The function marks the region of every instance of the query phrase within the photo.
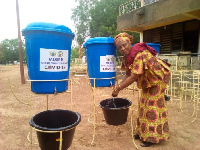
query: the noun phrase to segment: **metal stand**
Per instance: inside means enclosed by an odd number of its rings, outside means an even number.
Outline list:
[[[117,81],[116,77],[113,77],[109,78],[89,78],[89,80],[93,80],[94,86],[95,87],[90,86],[92,87],[92,91],[93,95],[92,94],[93,100],[93,122],[90,121],[90,117],[92,116],[91,114],[88,118],[88,122],[92,124],[93,124],[93,136],[92,140],[91,145],[94,143],[96,131],[96,125],[98,124],[97,121],[97,115],[96,108],[97,104],[96,103],[96,99],[95,95],[96,95],[95,91],[96,87],[95,82],[96,84],[96,80],[103,80],[112,79],[116,79]],[[130,108],[131,112],[131,130],[133,131],[131,131],[133,142],[136,148],[137,150],[138,148],[134,140],[133,129],[133,120],[132,122],[133,111],[132,106],[130,106],[131,110]],[[134,93],[134,86],[133,88],[133,95]]]
[[[59,132],[60,134],[60,138],[58,139],[59,143],[59,150],[62,150],[62,132],[67,131],[73,129],[73,128],[68,129],[60,131],[47,131],[40,130],[30,126],[30,131],[27,137],[27,138],[30,143],[30,150],[32,150],[32,144],[33,146],[32,138],[33,140],[32,135],[32,131],[33,129],[38,132],[53,133],[57,133]],[[72,79],[62,79],[60,80],[27,80],[25,81],[35,82],[46,82],[53,81],[57,82],[64,81],[70,81],[70,91],[66,91],[66,92],[71,93],[70,100],[70,107],[72,111]],[[22,101],[18,99],[18,98],[15,94],[13,90],[9,79],[9,82],[10,88],[15,98],[21,103],[29,106],[30,110],[29,114],[30,112],[29,119],[33,118],[32,117],[32,92],[30,91],[30,98],[29,103],[22,102]],[[46,108],[48,111],[48,93],[46,96]],[[56,87],[55,89],[55,94],[56,92]],[[30,83],[30,87],[31,90],[31,86],[31,85]],[[37,144],[39,143],[34,143]],[[29,137],[30,135],[30,139]]]

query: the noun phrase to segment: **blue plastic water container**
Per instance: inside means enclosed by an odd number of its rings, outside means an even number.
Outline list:
[[[114,44],[114,38],[108,37],[94,37],[96,38],[91,38],[86,41],[83,46],[85,49],[86,54],[87,64],[88,75],[90,79],[91,86],[94,87],[94,78],[95,80],[95,87],[108,87],[112,85],[115,85],[116,69],[116,47]]]
[[[71,48],[71,44],[74,37],[75,36],[69,28],[65,26],[51,23],[39,22],[35,22],[27,25],[25,29],[22,30],[22,35],[25,36],[25,40],[27,60],[28,74],[30,80],[38,80],[31,82],[31,91],[35,93],[42,94],[51,94],[55,92],[55,90],[59,93],[68,90],[68,81],[37,81],[40,80],[56,80],[69,79],[70,62]]]
[[[161,45],[156,43],[145,43],[149,46],[152,47],[157,51],[155,52],[159,53],[159,50]]]

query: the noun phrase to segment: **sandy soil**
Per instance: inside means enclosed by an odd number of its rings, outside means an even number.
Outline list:
[[[90,116],[90,121],[93,122],[92,116],[94,107],[93,105],[92,90],[88,79],[84,76],[72,76],[72,71],[78,67],[71,67],[70,76],[73,81],[72,106],[70,102],[70,93],[60,93],[55,96],[53,95],[48,95],[49,105],[48,104],[49,109],[71,109],[81,114],[82,119],[80,123],[76,128],[76,129],[72,144],[69,150],[131,150],[135,149],[131,135],[131,110],[129,113],[128,120],[124,125],[116,126],[106,125],[101,108],[98,106],[99,102],[107,98],[110,98],[111,92],[111,88],[99,88],[95,89],[96,94],[95,95],[96,100],[97,122],[94,143],[91,145],[93,134],[93,125],[87,121]],[[30,143],[27,139],[30,129],[29,121],[30,117],[42,111],[46,110],[46,95],[33,94],[30,90],[30,82],[22,85],[20,79],[20,70],[18,65],[12,66],[0,66],[0,150],[26,150],[31,149]],[[140,145],[141,141],[139,140],[135,141],[139,149],[166,150],[196,150],[200,149],[200,133],[199,126],[200,122],[199,115],[194,122],[190,122],[195,118],[191,117],[193,110],[193,102],[189,99],[183,102],[183,113],[179,108],[179,101],[175,101],[168,102],[169,124],[171,136],[167,142],[153,145],[152,147],[146,148],[142,148]],[[133,96],[133,91],[125,91],[125,90],[120,93],[119,97],[127,98],[133,102],[131,109],[133,112],[133,127],[136,126],[137,102],[138,98],[138,93],[136,90]],[[37,139],[34,129],[33,131],[33,140],[32,150],[40,150],[37,144]],[[29,106],[30,100],[30,96],[31,94],[32,112]],[[25,77],[28,78],[26,65],[25,67]],[[21,104],[18,100],[19,100],[27,104]],[[13,92],[11,90],[10,85],[12,86]]]

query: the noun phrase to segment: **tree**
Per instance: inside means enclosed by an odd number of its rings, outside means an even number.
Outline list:
[[[79,56],[78,52],[78,48],[77,47],[73,48],[72,46],[71,53],[71,62],[75,62],[75,58],[78,58],[78,54]]]
[[[96,3],[95,7],[92,8],[90,12],[91,17],[90,26],[90,36],[92,37],[101,36],[110,37],[114,37],[119,33],[123,31],[117,31],[117,17],[119,14],[119,6],[124,3],[128,1],[126,0],[101,0]],[[129,34],[133,35],[135,39],[135,43],[138,42],[139,42],[139,35],[138,33],[128,32]]]
[[[90,17],[89,13],[90,9],[94,4],[95,0],[94,1],[88,0],[77,0],[75,1],[80,3],[79,4],[76,8],[72,9],[72,14],[71,19],[74,21],[76,29],[75,33],[76,35],[76,41],[78,42],[79,48],[79,59],[81,56],[81,49],[82,45],[87,37],[89,36],[89,25]]]
[[[91,20],[89,24],[90,26],[89,32],[91,37],[114,37],[118,34],[122,32],[123,31],[117,31],[117,17],[119,14],[119,6],[124,3],[128,1],[126,0],[101,0],[97,2],[96,3],[95,7],[92,7],[90,11]],[[126,32],[134,36],[134,43],[140,42],[139,41],[140,35],[138,34],[140,33]],[[121,54],[117,52],[117,55],[121,55]]]
[[[119,7],[121,4],[126,2],[128,0],[101,0],[97,2],[96,3],[95,7],[91,8],[90,13],[91,17],[90,26],[90,33],[91,37],[103,37],[101,36],[108,37],[113,37],[120,32],[116,31],[117,27],[117,17],[119,13]]]
[[[73,14],[71,18],[73,19],[75,24],[76,30],[76,39],[79,45],[79,57],[80,59],[81,51],[81,47],[85,40],[89,37],[114,37],[119,33],[123,31],[117,31],[117,17],[119,14],[119,6],[124,3],[128,1],[126,0],[77,0],[75,1],[80,3],[79,4],[76,8],[73,9]],[[138,43],[140,37],[139,33],[127,32],[128,33],[134,36],[134,43]],[[117,50],[117,55],[119,56],[121,55]]]
[[[71,53],[71,62],[75,62],[75,58],[78,58],[79,54],[78,47],[73,48],[72,46]],[[81,54],[82,56],[85,55],[85,51],[81,51]]]
[[[71,18],[73,19],[75,24],[76,30],[76,39],[79,44],[82,44],[87,37],[113,37],[122,31],[117,31],[117,17],[119,14],[119,6],[124,3],[128,1],[126,0],[77,0],[78,3],[79,1],[79,5],[74,9],[73,10],[73,14]],[[135,42],[139,42],[139,34],[137,33],[132,33],[128,33],[134,35],[135,41]]]
[[[3,40],[0,44],[1,45],[0,50],[0,63],[6,63],[15,61],[19,61],[19,51],[18,40],[17,38],[15,39],[9,39],[11,40],[7,39]],[[23,45],[22,43],[23,52],[24,60],[26,60],[25,47],[24,43]]]

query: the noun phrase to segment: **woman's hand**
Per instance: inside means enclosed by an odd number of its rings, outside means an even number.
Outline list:
[[[122,90],[130,85],[134,82],[137,81],[139,75],[137,74],[133,74],[132,72],[131,76],[127,77],[129,76],[125,76],[124,80],[122,80],[124,81],[119,84],[120,85],[116,84],[113,89],[112,96],[115,97],[117,96],[120,90]]]
[[[121,87],[117,84],[116,84],[113,89],[112,96],[115,97],[119,94],[120,88]]]

